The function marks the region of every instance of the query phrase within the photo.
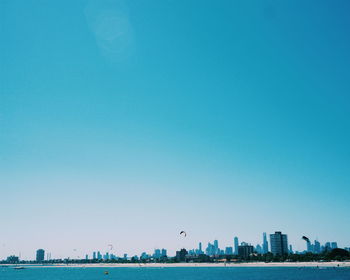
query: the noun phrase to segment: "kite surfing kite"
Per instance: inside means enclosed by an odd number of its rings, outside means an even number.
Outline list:
[[[302,236],[302,239],[306,241],[308,243],[310,243],[310,241],[308,237],[304,236]]]
[[[187,233],[185,231],[181,231],[180,234],[181,235],[185,237],[187,236]]]

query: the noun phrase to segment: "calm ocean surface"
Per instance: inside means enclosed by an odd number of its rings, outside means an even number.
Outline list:
[[[89,280],[108,279],[129,280],[133,279],[148,280],[185,280],[189,279],[198,280],[210,280],[215,279],[219,280],[232,279],[255,280],[267,280],[281,279],[290,280],[294,279],[311,280],[350,280],[350,269],[346,268],[326,268],[322,269],[310,268],[202,268],[109,268],[30,268],[22,270],[15,270],[11,268],[6,268],[0,267],[0,280],[50,280]],[[109,274],[105,276],[104,272],[108,270]]]

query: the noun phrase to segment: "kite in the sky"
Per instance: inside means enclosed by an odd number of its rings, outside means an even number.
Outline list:
[[[180,234],[181,236],[182,234],[185,238],[187,235],[185,231],[181,231]]]
[[[306,241],[308,243],[310,243],[310,241],[308,237],[304,236],[302,236],[302,239]]]

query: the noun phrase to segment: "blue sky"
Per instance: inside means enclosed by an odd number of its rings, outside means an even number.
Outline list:
[[[323,242],[336,240],[342,246],[349,246],[350,178],[350,120],[349,109],[350,75],[349,2],[345,1],[99,1],[4,1],[0,1],[0,191],[1,230],[0,235],[0,258],[20,252],[23,258],[33,258],[35,249],[42,247],[56,257],[81,255],[94,250],[107,250],[107,244],[113,243],[117,254],[136,254],[165,246],[172,253],[181,246],[192,247],[218,238],[220,247],[232,245],[234,236],[255,245],[262,240],[262,232],[284,231],[297,251],[306,247],[300,239],[303,234]],[[178,239],[180,229],[189,232],[186,240]]]

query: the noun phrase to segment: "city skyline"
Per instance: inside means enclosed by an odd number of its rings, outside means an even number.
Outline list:
[[[300,236],[308,236],[310,240],[337,241],[339,247],[349,246],[350,180],[350,72],[349,1],[305,1],[297,0],[275,1],[213,0],[163,1],[78,0],[74,1],[2,0],[0,6],[0,209],[1,216],[0,258],[21,253],[22,258],[32,258],[37,248],[43,248],[54,257],[74,256],[84,250],[92,252],[114,243],[115,250],[132,254],[164,247],[172,254],[180,248],[195,248],[200,241],[204,248],[215,239],[229,247],[236,235],[255,245],[262,241],[262,231],[270,234],[276,231],[287,233],[294,250],[300,251],[306,246]],[[177,235],[182,229],[188,233],[186,239]]]
[[[289,242],[286,234],[282,234],[283,240],[274,236],[281,233],[279,230],[274,233],[269,234],[270,238],[267,242],[267,252],[264,251],[264,246],[266,235],[264,231],[262,241],[256,243],[248,242],[243,238],[241,241],[239,237],[235,236],[232,243],[219,246],[219,240],[215,239],[207,242],[207,246],[203,249],[202,241],[198,242],[198,247],[189,248],[185,248],[190,256],[204,254],[209,256],[218,255],[240,255],[239,247],[244,246],[253,247],[247,251],[244,249],[245,252],[255,252],[259,254],[264,254],[269,252],[275,255],[278,254],[292,253],[303,254],[307,252],[318,253],[340,247],[338,246],[338,241],[325,241],[323,243],[316,239],[312,242],[305,242],[303,239],[304,248],[299,251],[291,249],[294,244]],[[154,254],[150,251],[141,249],[136,253],[134,250],[131,254],[129,250],[117,252],[112,244],[108,244],[106,250],[100,249],[90,251],[86,249],[72,249],[73,253],[71,255],[63,256],[59,256],[46,251],[43,249],[36,250],[34,258],[28,257],[23,258],[21,252],[17,255],[14,253],[2,258],[0,254],[0,259],[4,260],[8,257],[17,256],[21,260],[29,261],[34,259],[38,262],[45,260],[65,259],[92,260],[105,260],[121,258],[129,258],[136,256],[142,259],[143,254],[145,258],[153,257],[158,258],[154,255],[174,257],[176,252],[182,248],[177,248],[169,253],[168,249],[163,247],[153,248]],[[342,248],[350,249],[350,244],[339,248]],[[277,245],[280,249],[276,249]],[[287,242],[283,245],[281,244]]]

